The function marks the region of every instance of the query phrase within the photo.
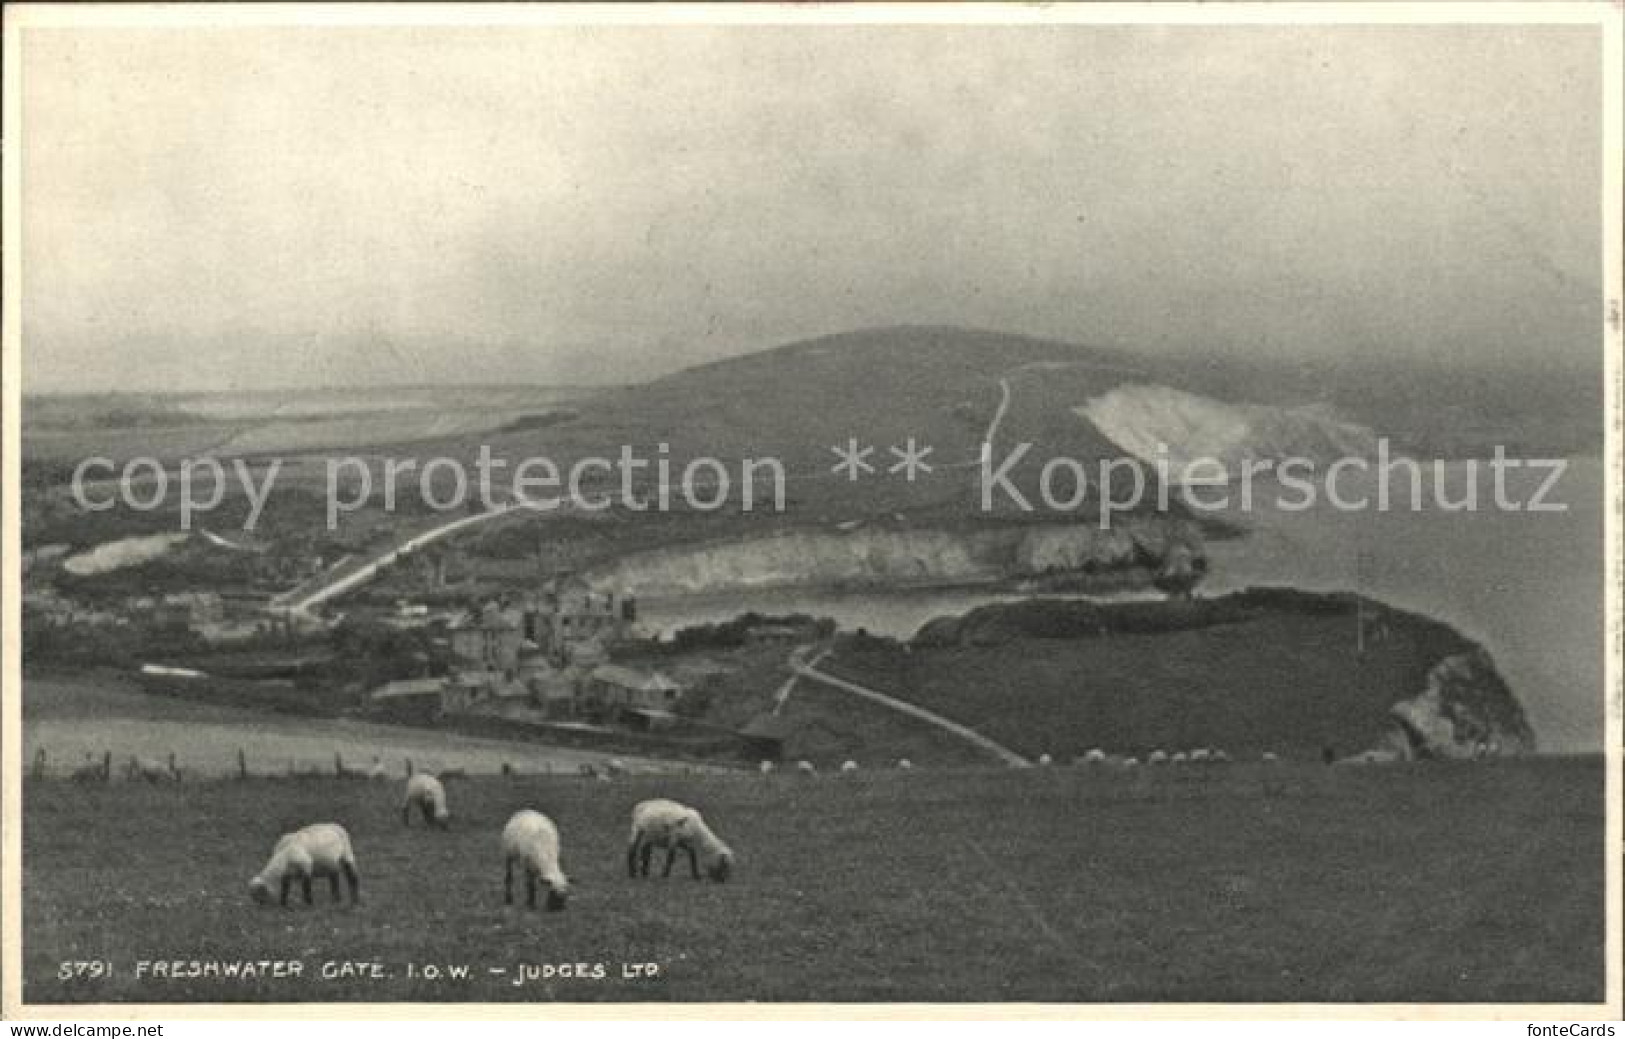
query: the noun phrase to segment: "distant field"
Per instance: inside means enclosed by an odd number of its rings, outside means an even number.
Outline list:
[[[1096,637],[1003,639],[984,644],[906,647],[889,641],[844,638],[822,669],[938,712],[1033,758],[1046,752],[1063,762],[1092,748],[1142,756],[1152,750],[1219,747],[1255,758],[1263,751],[1314,761],[1328,745],[1344,755],[1366,749],[1385,733],[1393,704],[1422,692],[1428,668],[1445,653],[1434,628],[1395,620],[1388,636],[1359,651],[1353,607],[1333,612],[1296,612],[1282,608],[1263,609],[1239,621],[1153,634],[1118,632]]]
[[[425,771],[457,767],[473,772],[498,773],[505,762],[523,771],[557,770],[574,773],[583,762],[602,762],[606,754],[342,719],[315,719],[194,702],[141,693],[110,678],[30,679],[25,683],[23,742],[26,762],[34,762],[37,751],[45,749],[48,765],[60,773],[112,751],[116,770],[133,755],[163,760],[173,751],[181,767],[209,777],[237,774],[239,748],[245,752],[251,772],[281,774],[315,768],[330,769],[338,753],[349,766],[367,766],[377,754],[394,776],[403,775],[406,758]],[[639,767],[659,768],[658,763],[630,760]]]
[[[337,452],[494,432],[510,424],[556,412],[566,404],[598,393],[592,388],[523,386],[455,386],[325,390],[288,390],[215,394],[28,397],[23,410],[23,454],[28,460],[71,465],[88,456],[106,456],[120,463],[132,457],[154,457],[168,462],[207,452],[230,456],[330,449]]]
[[[857,1001],[1599,1001],[1603,996],[1603,764],[1583,758],[1363,769],[1289,765],[1103,773],[1080,769],[864,772],[851,776],[640,776],[607,784],[562,777],[476,779],[452,786],[453,829],[445,833],[400,828],[392,789],[334,781],[261,780],[169,787],[24,784],[24,997],[33,1002],[130,1001],[852,1000]],[[319,886],[316,910],[254,907],[244,889],[282,830],[327,818],[351,829],[363,874],[364,905],[331,910]],[[697,803],[739,856],[729,884],[626,879],[623,852],[629,806],[655,794]],[[564,832],[564,865],[579,887],[564,914],[504,908],[497,832],[509,813],[526,805],[551,813]],[[304,980],[135,981],[136,959],[293,958],[306,964]],[[516,965],[605,963],[608,978],[512,984]],[[322,961],[382,961],[384,980],[320,981]],[[111,961],[111,979],[58,981],[59,964],[76,958]],[[408,977],[408,965],[467,965],[469,978],[431,982]],[[654,980],[621,979],[621,963],[658,963]]]

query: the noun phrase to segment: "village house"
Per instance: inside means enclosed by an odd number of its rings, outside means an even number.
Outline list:
[[[525,639],[521,619],[516,611],[504,609],[493,603],[487,605],[475,616],[461,620],[450,630],[451,648],[460,665],[511,674],[516,670]]]
[[[581,699],[585,709],[606,715],[608,720],[620,721],[640,728],[662,728],[672,726],[677,720],[674,709],[683,691],[679,684],[659,672],[642,670],[606,663],[592,670],[583,684]]]
[[[550,581],[524,615],[523,634],[556,663],[570,662],[583,645],[596,643],[600,647],[607,647],[624,638],[630,626],[636,619],[636,599],[618,596],[613,592],[598,592],[582,579],[572,575],[562,575]]]

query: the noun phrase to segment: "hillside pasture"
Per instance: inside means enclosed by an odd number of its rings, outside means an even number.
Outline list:
[[[573,777],[478,778],[451,785],[451,830],[403,829],[396,813],[399,787],[311,780],[256,780],[159,787],[30,782],[24,788],[24,997],[32,1003],[238,1001],[1361,1001],[1597,1001],[1603,998],[1603,763],[1582,758],[1360,768],[1279,764],[1125,770],[1072,768],[864,771],[848,776],[635,776],[604,784]],[[245,888],[280,833],[314,820],[339,820],[353,835],[363,877],[363,904],[334,908],[318,883],[315,909],[253,906]],[[697,804],[738,854],[735,877],[726,884],[626,877],[624,852],[630,806],[657,794]],[[563,914],[504,907],[498,828],[519,807],[541,808],[558,822],[575,894]],[[136,979],[136,960],[294,959],[305,965],[300,979]],[[605,977],[538,978],[517,986],[520,966],[604,964]],[[376,961],[381,978],[321,979],[324,961]],[[60,964],[78,959],[111,962],[112,977],[60,980]],[[658,964],[654,977],[625,978],[623,964]]]

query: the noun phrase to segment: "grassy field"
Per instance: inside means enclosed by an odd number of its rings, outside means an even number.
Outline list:
[[[1444,656],[1471,646],[1452,630],[1419,617],[1374,606],[1386,619],[1385,635],[1360,649],[1354,636],[1357,621],[1352,604],[1306,595],[1299,602],[1237,607],[1236,618],[1179,630],[1045,637],[1021,630],[1020,619],[1037,624],[1050,612],[1060,621],[1086,606],[1036,600],[983,608],[972,616],[987,619],[969,635],[934,645],[923,639],[913,646],[846,636],[821,668],[941,713],[1033,758],[1045,752],[1067,762],[1091,748],[1142,756],[1156,748],[1220,747],[1254,759],[1264,750],[1300,760],[1317,760],[1324,746],[1346,756],[1374,745],[1389,724],[1391,706],[1424,690],[1429,668]],[[1235,599],[1199,604],[1217,611]],[[1001,618],[1013,618],[998,632]]]
[[[50,678],[30,677],[25,684],[23,750],[30,769],[42,749],[51,775],[61,775],[111,750],[116,775],[133,754],[163,761],[173,752],[182,770],[211,778],[237,774],[239,748],[244,752],[251,773],[280,775],[314,769],[331,770],[336,753],[351,767],[366,768],[376,754],[394,777],[404,775],[405,760],[426,771],[454,768],[494,774],[506,763],[523,772],[558,771],[575,773],[583,763],[604,761],[607,754],[520,741],[487,738],[350,719],[303,717],[143,693],[115,675],[87,674]],[[679,767],[623,756],[631,766],[650,769]]]
[[[603,784],[567,777],[484,778],[453,785],[450,832],[401,829],[392,790],[335,781],[257,780],[172,787],[30,783],[24,788],[24,997],[31,1002],[86,1001],[612,1000],[917,1001],[1595,1001],[1603,998],[1603,769],[1600,760],[1529,759],[1476,765],[1333,769],[1287,764],[1105,772],[1082,769],[874,771],[845,776],[634,777]],[[344,822],[354,837],[364,881],[362,906],[279,909],[253,906],[244,888],[281,831],[322,818]],[[625,877],[623,849],[630,805],[658,793],[698,804],[739,856],[728,885]],[[504,908],[497,831],[512,810],[537,806],[558,820],[576,895],[562,915]],[[279,980],[136,980],[136,960],[300,960],[304,977]],[[519,965],[604,964],[605,978],[514,981]],[[324,961],[378,961],[384,978],[322,980]],[[61,962],[109,960],[110,979],[58,980]],[[468,966],[465,979],[423,980],[429,967]],[[622,978],[623,964],[658,964],[654,978]]]

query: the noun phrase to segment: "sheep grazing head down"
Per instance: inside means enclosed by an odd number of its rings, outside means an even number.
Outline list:
[[[553,912],[563,911],[566,907],[568,897],[570,890],[569,882],[561,882],[554,885],[549,885],[545,903],[545,910]]]
[[[260,877],[255,877],[249,883],[249,892],[254,901],[260,905],[270,905],[276,900],[269,884]]]
[[[732,868],[732,852],[725,852],[716,856],[711,863],[707,871],[710,879],[715,882],[720,883],[726,882],[731,874]]]

